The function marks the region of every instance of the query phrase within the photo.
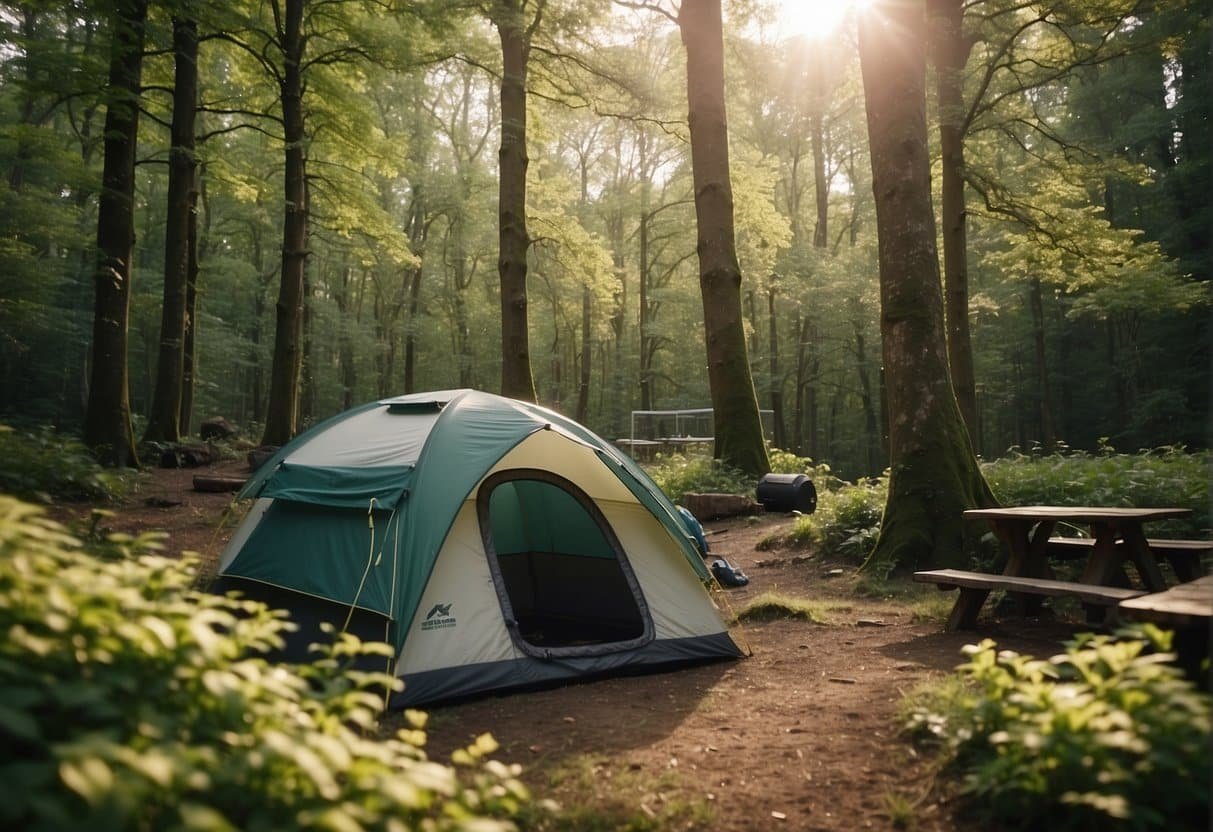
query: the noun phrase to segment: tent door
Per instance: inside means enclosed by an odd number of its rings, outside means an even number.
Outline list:
[[[541,658],[597,655],[635,648],[652,640],[655,631],[641,590],[619,541],[594,501],[571,481],[539,469],[516,469],[495,473],[482,484],[476,500],[483,542],[505,621],[516,646],[526,654]]]

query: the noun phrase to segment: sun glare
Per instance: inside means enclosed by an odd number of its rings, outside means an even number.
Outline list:
[[[795,37],[824,38],[836,34],[848,13],[862,4],[862,0],[769,0],[774,14],[774,25],[781,35],[788,38]]]

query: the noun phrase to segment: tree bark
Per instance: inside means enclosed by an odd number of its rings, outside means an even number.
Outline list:
[[[304,44],[302,25],[305,0],[286,0],[281,27],[277,34],[284,60],[280,89],[285,141],[284,212],[280,283],[276,311],[276,323],[269,395],[262,445],[283,445],[297,432],[303,350],[304,276],[307,258],[308,210],[306,180],[305,118],[302,103],[302,67]]]
[[[941,204],[947,353],[953,386],[963,419],[975,447],[979,445],[975,375],[968,312],[968,289],[966,209],[964,187],[964,138],[966,130],[963,94],[963,72],[971,47],[962,30],[962,0],[931,0],[931,43],[935,67],[941,151]]]
[[[1029,291],[1029,302],[1031,313],[1038,394],[1037,398],[1040,436],[1040,442],[1046,453],[1052,452],[1056,444],[1056,440],[1047,356],[1044,314],[1041,281],[1037,278],[1030,280]]]
[[[111,45],[104,138],[104,159],[98,212],[93,339],[89,390],[83,431],[85,443],[96,451],[102,464],[113,467],[139,467],[131,419],[127,359],[130,292],[134,238],[134,201],[135,167],[142,65],[147,9],[147,0],[123,0],[117,3]]]
[[[191,258],[191,216],[197,207],[195,143],[198,38],[196,21],[176,16],[173,20],[174,82],[165,238],[164,281],[156,381],[144,441],[178,442],[180,438],[185,350],[185,341]]]
[[[781,373],[778,331],[777,301],[778,289],[773,283],[768,288],[767,295],[770,388],[770,403],[773,421],[773,445],[778,448],[787,448],[784,424],[783,378]]]
[[[527,257],[530,241],[526,223],[527,127],[526,86],[531,34],[541,18],[547,0],[535,0],[535,16],[530,26],[522,19],[527,0],[508,0],[494,18],[502,47],[503,71],[500,95],[501,105],[501,143],[499,153],[499,263],[502,345],[501,392],[503,396],[530,401],[537,401],[529,352]]]
[[[196,188],[193,193],[194,202],[187,216],[187,262],[184,323],[182,355],[182,376],[178,434],[185,436],[190,435],[198,361],[197,357],[199,253],[201,249],[201,239],[198,227],[198,206],[206,207],[206,196],[204,174],[196,169],[195,176]]]
[[[729,167],[727,123],[724,93],[724,58],[720,0],[685,0],[677,18],[687,58],[687,91],[697,227],[700,285],[703,304],[708,375],[714,413],[715,458],[751,476],[760,476],[770,470],[757,401],[747,355],[740,294],[741,274],[735,248],[733,206]]]
[[[880,277],[882,350],[887,384],[891,472],[888,497],[878,541],[863,567],[886,573],[894,569],[965,565],[963,509],[993,504],[993,497],[979,469],[951,385],[946,357],[942,300],[931,193],[925,106],[924,16],[921,3],[884,0],[862,14],[860,25],[860,55],[866,106],[877,222]]]

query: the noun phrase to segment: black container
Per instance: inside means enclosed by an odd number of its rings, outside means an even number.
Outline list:
[[[814,512],[817,504],[817,495],[815,487],[811,480],[804,474],[782,474],[768,473],[762,477],[757,486],[757,499],[768,512],[788,512],[797,511],[803,514],[810,514]]]

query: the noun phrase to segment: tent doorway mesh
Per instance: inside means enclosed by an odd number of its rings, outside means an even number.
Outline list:
[[[503,608],[516,624],[515,634],[526,648],[591,648],[634,643],[648,632],[637,585],[614,534],[588,497],[572,484],[536,471],[488,483],[487,501],[482,490],[481,527]]]

